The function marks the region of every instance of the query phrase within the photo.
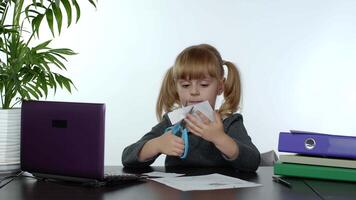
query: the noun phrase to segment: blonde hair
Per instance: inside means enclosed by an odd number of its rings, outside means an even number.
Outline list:
[[[180,105],[176,84],[176,80],[181,79],[197,79],[204,78],[207,73],[210,76],[219,80],[224,80],[224,70],[223,65],[225,65],[227,69],[227,77],[224,83],[224,90],[223,94],[224,98],[224,102],[219,109],[219,113],[223,116],[228,116],[237,111],[240,102],[241,90],[240,75],[235,65],[231,62],[222,60],[220,53],[212,46],[208,44],[201,44],[199,45],[191,46],[183,50],[177,57],[173,66],[168,69],[163,79],[156,105],[156,114],[159,121],[161,121],[164,113],[169,112],[173,110]]]

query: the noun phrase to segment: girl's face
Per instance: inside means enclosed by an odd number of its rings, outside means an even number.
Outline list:
[[[216,97],[222,93],[224,88],[223,87],[223,80],[218,80],[209,76],[204,77],[206,78],[200,79],[178,79],[177,82],[177,90],[181,104],[184,106],[196,104],[208,100],[213,109],[215,108]]]

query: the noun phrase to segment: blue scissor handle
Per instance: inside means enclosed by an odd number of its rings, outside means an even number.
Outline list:
[[[188,130],[186,128],[182,128],[181,124],[179,123],[178,123],[173,126],[169,127],[164,131],[167,132],[171,130],[174,135],[177,135],[180,131],[181,133],[181,138],[183,139],[184,143],[184,151],[183,155],[180,156],[181,159],[185,159],[187,156],[189,146],[188,141]]]

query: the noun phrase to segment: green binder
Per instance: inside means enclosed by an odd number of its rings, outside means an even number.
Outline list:
[[[345,168],[337,167],[319,166],[315,165],[293,164],[289,163],[283,163],[279,161],[275,163],[274,168],[274,174],[276,175],[291,176],[297,177],[312,178],[332,180],[334,180],[356,182],[356,169]]]

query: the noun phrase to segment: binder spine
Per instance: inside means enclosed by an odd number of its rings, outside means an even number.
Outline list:
[[[279,136],[279,140],[278,147],[279,152],[286,152],[302,154],[310,155],[314,155],[324,157],[331,157],[352,158],[356,158],[356,137],[346,136],[342,136],[322,134],[311,134],[295,133],[281,132]]]
[[[316,166],[312,165],[294,164],[285,163],[277,162],[274,166],[274,174],[276,175],[289,176],[309,178],[313,178],[330,180],[349,181],[356,182],[356,174],[354,169],[341,168],[337,167]]]

